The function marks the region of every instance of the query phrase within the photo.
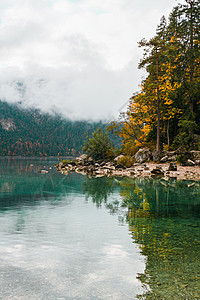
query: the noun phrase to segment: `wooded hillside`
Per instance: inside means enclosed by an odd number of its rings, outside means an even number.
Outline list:
[[[102,122],[73,121],[67,120],[57,115],[43,114],[37,110],[33,109],[26,110],[21,108],[19,105],[11,105],[5,102],[0,101],[0,156],[11,155],[34,156],[55,156],[78,155],[82,150],[83,142],[86,136],[86,132],[90,136],[98,127],[105,128],[106,124]]]

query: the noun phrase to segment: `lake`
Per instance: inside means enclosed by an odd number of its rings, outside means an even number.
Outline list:
[[[117,299],[200,299],[200,182],[184,181],[157,179],[127,178],[89,178],[80,174],[72,173],[65,176],[56,171],[54,164],[58,162],[60,158],[29,158],[25,159],[15,158],[0,158],[0,299],[59,299],[90,299],[94,300]],[[48,170],[47,174],[41,174],[41,170]]]

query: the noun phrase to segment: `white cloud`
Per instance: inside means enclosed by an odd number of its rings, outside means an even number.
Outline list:
[[[106,118],[117,117],[119,108],[126,102],[134,91],[138,89],[142,74],[137,69],[137,64],[142,54],[136,43],[144,37],[148,38],[153,35],[160,18],[164,14],[168,15],[172,8],[176,4],[175,0],[164,1],[156,0],[52,0],[1,0],[0,7],[0,98],[12,102],[19,101],[21,94],[15,88],[17,81],[23,81],[26,87],[22,97],[27,105],[34,105],[48,111],[55,109],[69,116],[76,118]]]

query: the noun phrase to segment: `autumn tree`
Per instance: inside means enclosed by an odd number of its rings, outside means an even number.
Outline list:
[[[144,39],[139,42],[139,47],[143,47],[143,57],[139,64],[139,68],[145,68],[147,75],[141,84],[141,91],[130,99],[130,103],[126,112],[123,125],[120,132],[124,139],[123,144],[124,148],[136,146],[140,147],[149,146],[159,151],[164,143],[169,148],[180,146],[181,137],[185,137],[184,141],[194,139],[190,146],[197,150],[200,144],[199,140],[200,124],[200,70],[199,66],[200,60],[200,0],[186,0],[186,4],[183,5],[179,4],[173,9],[169,17],[168,22],[163,16],[157,29],[155,36],[148,41]]]

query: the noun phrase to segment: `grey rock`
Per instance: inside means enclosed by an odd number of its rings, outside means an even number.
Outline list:
[[[170,163],[168,170],[169,171],[177,171],[177,167],[176,163]]]
[[[162,165],[156,165],[155,168],[156,169],[162,170]]]
[[[160,161],[163,155],[164,154],[160,151],[153,150],[155,151],[152,152],[153,160],[154,161]]]
[[[161,170],[163,169],[157,166],[156,168],[151,171],[151,174],[159,176],[163,176],[164,174],[163,170]]]
[[[74,161],[70,161],[69,164],[73,166],[76,166],[76,162]]]
[[[145,171],[150,170],[149,167],[145,166],[144,169]]]
[[[139,150],[135,155],[135,159],[136,163],[141,163],[145,162],[150,161],[151,157],[151,153],[149,149],[147,148],[142,148],[144,149],[139,149]]]
[[[122,164],[117,164],[116,169],[126,169],[126,167]]]
[[[161,161],[163,163],[168,161],[168,156],[167,155],[163,157],[160,159],[160,163]]]
[[[176,161],[177,159],[177,155],[172,155],[174,156],[170,156],[168,159],[168,161]]]
[[[94,160],[90,157],[89,156],[88,161],[89,163],[93,164],[94,162]]]
[[[41,170],[40,173],[43,174],[47,174],[49,172],[46,170]]]
[[[191,157],[195,160],[200,160],[200,151],[196,151],[192,150],[191,152],[190,150]]]
[[[77,161],[80,165],[80,163],[84,163],[87,159],[87,155],[86,154],[82,154],[82,155],[76,158]]]
[[[175,151],[167,151],[167,156],[171,157],[178,154],[177,153],[176,151]]]
[[[183,163],[182,164],[182,165],[187,166],[195,166],[195,162],[189,159]]]

